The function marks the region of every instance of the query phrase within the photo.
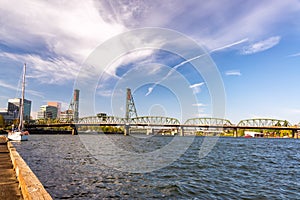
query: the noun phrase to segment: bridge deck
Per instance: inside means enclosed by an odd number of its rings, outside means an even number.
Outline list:
[[[21,196],[21,191],[18,186],[19,186],[19,183],[16,177],[16,174],[13,168],[12,162],[11,160],[9,151],[6,143],[5,138],[0,136],[0,199],[12,200],[15,199],[23,199],[22,194]]]
[[[144,123],[58,123],[56,124],[31,124],[24,126],[27,128],[32,128],[59,127],[63,127],[67,126],[71,127],[90,126],[126,126],[124,125],[133,126],[139,126],[143,127],[147,126],[152,127],[174,127],[180,128],[178,127],[189,128],[213,128],[234,129],[261,129],[282,130],[291,130],[295,131],[300,130],[300,127],[290,126],[249,126],[233,125],[235,124],[230,125],[216,124],[218,125],[210,124],[164,124]]]

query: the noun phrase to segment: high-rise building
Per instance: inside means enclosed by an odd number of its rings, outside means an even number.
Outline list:
[[[8,102],[8,108],[7,110],[9,115],[12,115],[13,118],[17,118],[19,117],[19,113],[21,102],[22,101],[21,98],[15,98],[13,99],[9,99]],[[24,120],[26,121],[30,120],[31,112],[31,101],[26,99],[24,99]]]
[[[60,118],[61,110],[61,103],[59,102],[47,102],[48,107],[49,106],[52,106],[57,108],[57,118]]]
[[[38,113],[37,118],[40,119],[53,119],[57,118],[57,114],[58,108],[54,106],[45,105],[41,105],[43,106],[40,106],[40,111]]]

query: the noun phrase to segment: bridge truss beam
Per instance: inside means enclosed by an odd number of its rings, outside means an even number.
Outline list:
[[[193,118],[189,119],[183,124],[188,125],[193,125],[210,126],[231,126],[232,124],[229,120],[220,118]]]
[[[92,116],[88,117],[81,118],[78,120],[78,124],[125,124],[126,122],[127,121],[123,118],[112,116],[107,116],[101,117],[95,116]]]
[[[131,118],[129,122],[130,124],[135,125],[133,124],[146,125],[152,124],[161,125],[180,125],[180,121],[175,118],[166,117],[160,116],[140,116],[142,117]]]
[[[243,126],[260,127],[273,127],[271,126],[278,127],[288,127],[292,126],[291,123],[286,120],[270,119],[266,119],[263,118],[259,119],[248,119],[242,120],[239,122],[237,126]]]

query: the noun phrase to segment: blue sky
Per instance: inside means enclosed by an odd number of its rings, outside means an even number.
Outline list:
[[[93,72],[85,64],[90,55],[100,46],[114,36],[139,28],[152,27],[174,30],[196,42],[205,50],[220,73],[225,91],[225,117],[235,123],[247,118],[270,118],[285,119],[294,124],[300,122],[299,86],[300,64],[300,0],[271,0],[254,1],[250,0],[174,1],[129,1],[56,1],[10,1],[0,0],[0,108],[6,107],[8,98],[18,97],[21,93],[18,91],[23,62],[27,62],[28,68],[26,98],[32,100],[32,108],[33,116],[46,101],[62,101],[64,109],[68,107],[76,81],[85,75],[84,80],[97,80],[97,87],[86,89],[94,92],[93,111],[86,112],[84,99],[80,105],[82,115],[93,115],[99,111],[124,117],[126,87],[137,85],[133,90],[136,107],[139,115],[165,115],[185,121],[189,117],[211,117],[213,108],[211,92],[205,78],[198,74],[188,62],[174,70],[171,74],[167,75],[173,67],[185,61],[183,58],[171,52],[155,49],[142,49],[120,55],[107,66],[100,66],[106,68],[103,76],[96,75],[96,79],[89,78],[87,71],[93,77]],[[181,102],[179,97],[184,95],[190,95],[193,101]],[[167,76],[167,84],[154,86],[155,82],[159,82]],[[133,38],[134,41],[143,45],[144,38]],[[83,90],[81,99],[87,98]],[[161,40],[161,47],[168,41]],[[194,57],[189,55],[186,60]],[[182,105],[189,104],[188,108]],[[153,37],[153,40],[161,39]]]

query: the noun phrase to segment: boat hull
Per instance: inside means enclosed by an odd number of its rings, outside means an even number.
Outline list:
[[[8,135],[8,139],[12,141],[27,141],[28,139],[28,135],[26,135],[21,132],[12,132],[14,133],[9,133]]]

